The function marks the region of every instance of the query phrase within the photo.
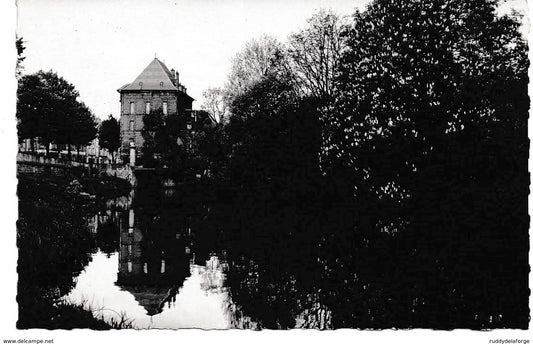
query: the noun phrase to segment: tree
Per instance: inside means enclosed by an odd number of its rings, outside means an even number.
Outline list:
[[[27,138],[33,139],[38,136],[48,151],[49,143],[66,143],[71,123],[67,119],[69,115],[76,112],[78,93],[72,85],[52,71],[46,72],[40,71],[34,74],[23,76],[19,81],[17,110],[17,114],[19,134],[19,140]]]
[[[76,107],[76,111],[70,120],[72,124],[72,128],[71,130],[72,134],[71,143],[75,145],[77,149],[77,154],[79,157],[79,151],[81,147],[88,144],[96,138],[98,132],[97,123],[93,113],[91,111],[84,103],[78,102]]]
[[[322,124],[322,139],[327,141],[328,135],[328,115],[335,112],[333,102],[336,97],[336,78],[339,68],[341,51],[346,44],[341,36],[342,22],[338,15],[331,11],[321,10],[308,19],[306,28],[290,36],[287,49],[288,65],[294,76],[295,85],[301,95],[315,97],[317,109],[321,115]]]
[[[16,75],[19,79],[21,75],[24,68],[23,69],[22,63],[25,59],[24,55],[22,57],[23,51],[27,48],[24,46],[24,42],[22,37],[20,37],[16,39],[17,58],[16,71]]]
[[[229,165],[230,178],[234,183],[248,185],[255,185],[263,183],[265,186],[274,183],[287,192],[297,185],[302,185],[314,178],[315,173],[318,169],[318,150],[320,137],[315,104],[309,103],[307,99],[300,99],[292,84],[290,77],[281,78],[276,74],[270,74],[254,85],[247,91],[233,101],[232,106],[232,115],[226,129],[231,150]]]
[[[201,128],[195,138],[197,148],[196,153],[200,164],[210,171],[211,177],[220,179],[225,176],[229,151],[227,141],[227,136],[225,130],[225,125],[221,123],[214,123],[211,121],[205,121],[201,124]]]
[[[101,147],[107,149],[112,155],[113,163],[114,161],[114,153],[119,149],[120,145],[120,126],[117,120],[110,114],[107,120],[102,121],[100,126],[98,135],[99,139],[99,143]]]
[[[207,112],[214,123],[219,123],[224,121],[228,114],[229,108],[225,98],[227,98],[223,89],[216,87],[212,87],[214,88],[209,88],[204,91],[203,94],[204,101],[203,102],[202,109]]]
[[[249,90],[253,85],[261,80],[269,73],[274,73],[276,69],[280,68],[279,58],[283,55],[283,47],[275,38],[268,36],[262,36],[258,39],[254,39],[246,43],[244,48],[232,58],[232,64],[227,83],[225,87],[229,101]]]
[[[302,94],[306,95],[310,95],[323,100],[329,100],[333,98],[335,89],[334,78],[337,72],[340,58],[340,53],[343,46],[343,41],[340,36],[341,30],[341,21],[337,15],[331,11],[321,10],[307,20],[308,26],[304,29],[290,36],[287,50],[289,58],[289,64],[295,75],[296,83]]]
[[[35,144],[34,139],[41,135],[44,123],[43,111],[38,111],[40,105],[50,101],[47,96],[47,94],[42,92],[43,87],[42,82],[38,74],[23,76],[19,81],[19,84],[17,92],[18,99],[17,104],[17,110],[16,114],[17,118],[17,129],[19,142],[25,139],[29,138],[31,142],[31,150],[35,151]]]
[[[344,33],[347,45],[341,57],[337,82],[339,93],[334,112],[326,114],[326,139],[322,149],[322,162],[328,174],[335,175],[338,170],[351,172],[353,194],[360,205],[361,217],[357,226],[363,243],[356,258],[361,272],[370,263],[375,271],[360,274],[360,278],[373,285],[390,306],[389,313],[400,316],[382,320],[397,327],[481,328],[502,327],[526,328],[528,323],[527,250],[527,193],[519,191],[528,188],[527,159],[528,146],[527,135],[527,47],[518,30],[518,23],[507,17],[496,16],[496,0],[389,1],[376,0],[363,13],[355,13],[352,25]],[[398,288],[389,282],[402,275],[409,283],[409,289]],[[489,262],[496,256],[501,265],[514,268],[504,269]],[[513,249],[512,254],[500,245],[501,241]],[[381,312],[378,304],[369,314]],[[513,300],[505,299],[508,294],[514,294]],[[453,312],[454,320],[444,316]]]
[[[52,71],[46,72],[40,71],[34,74],[22,76],[19,81],[17,111],[17,124],[19,140],[39,138],[45,146],[48,154],[49,143],[82,145],[91,141],[96,136],[96,125],[94,117],[86,106],[77,100],[79,94],[75,87]]]
[[[143,137],[144,141],[142,149],[142,162],[144,167],[167,167],[174,171],[182,172],[187,156],[187,146],[189,142],[190,136],[186,128],[187,119],[183,116],[171,115],[164,115],[161,109],[157,109],[149,114],[143,117],[144,126],[141,133]]]
[[[162,111],[156,110],[143,117],[143,126],[141,134],[144,140],[142,148],[142,162],[143,166],[148,167],[155,164],[157,159],[156,154],[160,154],[161,147],[160,146],[160,138],[163,133],[164,127],[164,119]]]
[[[222,125],[213,122],[208,112],[202,110],[194,112],[194,120],[187,116],[175,115],[164,115],[160,108],[143,117],[144,125],[141,133],[144,140],[141,163],[146,167],[164,168],[172,177],[182,180],[188,176],[193,176],[211,170],[218,174],[223,168],[223,162],[226,157],[224,149]]]

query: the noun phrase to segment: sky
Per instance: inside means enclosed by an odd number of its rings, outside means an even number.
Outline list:
[[[106,118],[110,113],[118,117],[120,109],[118,88],[133,81],[151,61],[156,56],[166,64],[169,69],[175,68],[180,74],[180,81],[188,88],[188,92],[195,100],[194,107],[200,109],[203,91],[209,87],[224,85],[232,57],[251,39],[267,34],[285,41],[289,34],[305,27],[306,20],[320,8],[330,9],[341,15],[350,15],[356,8],[362,11],[369,0],[223,0],[148,0],[17,0],[17,34],[24,39],[26,48],[24,66],[26,74],[42,70],[53,70],[75,86],[80,93],[80,97],[99,118]],[[503,7],[507,12],[509,8],[526,9],[526,0],[507,0]]]
[[[79,0],[18,0],[18,17],[17,34],[25,39],[24,66],[26,73],[52,69],[76,87],[80,93],[80,97],[93,111],[97,117],[106,118],[110,113],[119,116],[119,95],[116,90],[124,84],[132,82],[156,55],[169,69],[174,68],[180,73],[180,80],[188,89],[188,93],[196,100],[195,107],[199,108],[203,90],[213,86],[223,86],[230,66],[230,60],[244,45],[248,40],[267,34],[284,41],[289,34],[304,27],[307,19],[320,8],[329,8],[342,15],[352,14],[355,8],[363,9],[368,0],[293,0],[289,1],[271,0],[250,1],[238,0],[221,1],[207,0],[186,1],[180,0],[104,0],[83,1]]]

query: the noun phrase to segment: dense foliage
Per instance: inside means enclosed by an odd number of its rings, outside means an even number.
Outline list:
[[[165,169],[167,174],[178,182],[185,179],[196,178],[196,175],[204,175],[209,168],[215,172],[220,168],[220,160],[225,158],[220,149],[222,147],[219,143],[223,140],[220,130],[221,126],[212,121],[208,113],[204,111],[197,111],[190,116],[164,115],[160,108],[143,117],[144,126],[141,133],[144,141],[141,154],[142,158],[140,162],[142,166],[161,170]]]
[[[103,222],[96,233],[90,221],[103,205],[105,199],[129,193],[130,185],[126,181],[110,178],[98,180],[84,178],[76,179],[69,177],[40,177],[19,176],[17,194],[19,198],[19,218],[17,222],[18,271],[17,300],[19,307],[19,314],[17,328],[31,328],[64,329],[81,328],[104,329],[128,327],[128,324],[106,323],[98,315],[91,300],[87,304],[75,305],[64,298],[76,284],[76,279],[91,260],[91,256],[99,249],[107,253],[117,252],[120,232],[114,222]],[[96,195],[96,199],[90,199],[85,192]]]
[[[27,179],[21,179],[18,189],[19,205],[19,219],[17,223],[17,245],[19,249],[18,268],[18,292],[17,299],[19,306],[19,320],[17,326],[21,328],[36,327],[54,327],[61,312],[53,305],[74,286],[73,277],[78,276],[89,261],[89,254],[96,252],[96,245],[87,227],[86,220],[79,215],[87,212],[87,203],[73,193],[76,184],[69,185],[65,180],[61,179],[50,181]]]
[[[119,149],[120,145],[120,125],[118,121],[114,117],[110,115],[107,119],[101,122],[98,135],[100,147],[108,150],[114,158],[114,153]]]
[[[74,145],[79,146],[87,144],[95,138],[97,133],[97,126],[95,118],[87,106],[78,100],[79,94],[75,87],[52,71],[46,72],[40,71],[33,74],[22,76],[19,80],[17,110],[17,127],[19,140],[39,138],[48,150],[49,143]]]
[[[528,327],[527,278],[528,225],[527,221],[528,155],[527,122],[529,102],[527,94],[527,48],[518,30],[518,24],[507,17],[496,17],[496,1],[376,1],[364,12],[355,14],[353,23],[344,33],[348,47],[342,55],[338,77],[339,93],[334,110],[323,121],[329,135],[323,150],[325,170],[334,175],[336,170],[349,169],[354,178],[353,191],[359,205],[361,239],[369,243],[356,257],[361,265],[370,264],[384,273],[369,272],[361,276],[380,288],[388,300],[387,304],[399,311],[398,318],[387,315],[391,325],[414,325],[438,327]],[[442,316],[428,317],[437,310],[455,315],[453,319]],[[408,282],[410,287],[399,288],[391,279]],[[409,320],[400,316],[413,312]]]
[[[248,63],[246,87],[230,99],[229,121],[225,127],[228,156],[227,178],[231,183],[269,198],[278,206],[293,206],[293,202],[312,201],[318,204],[354,204],[350,211],[342,213],[346,223],[338,228],[325,227],[323,246],[332,249],[337,245],[333,240],[344,240],[344,252],[335,262],[349,268],[345,287],[337,288],[340,270],[326,272],[321,278],[330,279],[332,287],[323,301],[332,312],[332,327],[397,327],[480,328],[511,327],[526,328],[528,323],[528,272],[527,161],[529,146],[527,135],[529,99],[527,95],[527,46],[519,31],[519,22],[496,13],[497,1],[414,1],[376,0],[363,12],[356,12],[341,32],[334,30],[338,18],[323,12],[310,20],[309,27],[292,36],[286,53],[277,43],[265,51],[279,50],[268,59],[271,67],[265,69],[263,63]],[[278,224],[274,235],[279,239],[298,227],[283,227]],[[350,308],[331,303],[342,294]],[[258,253],[249,251],[250,261],[256,261]],[[269,197],[265,189],[273,190]]]

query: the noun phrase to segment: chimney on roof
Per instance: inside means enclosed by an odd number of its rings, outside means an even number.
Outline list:
[[[178,84],[177,80],[176,71],[172,68],[170,72],[171,72],[172,82],[176,87]]]

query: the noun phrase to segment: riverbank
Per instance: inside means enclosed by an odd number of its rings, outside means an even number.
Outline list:
[[[29,177],[20,176],[17,193],[19,198],[19,219],[17,223],[17,245],[19,249],[18,270],[19,277],[17,301],[19,305],[19,318],[17,324],[17,328],[40,328],[55,329],[88,328],[98,330],[129,327],[128,322],[108,323],[93,314],[92,310],[84,305],[74,305],[61,300],[73,286],[76,278],[83,270],[90,260],[90,255],[97,251],[97,244],[87,225],[87,218],[94,213],[102,201],[128,193],[131,188],[128,182],[114,177],[92,178]]]

